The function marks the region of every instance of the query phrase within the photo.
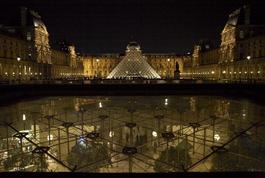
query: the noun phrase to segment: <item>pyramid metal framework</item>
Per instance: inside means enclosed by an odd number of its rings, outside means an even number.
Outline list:
[[[122,60],[113,70],[108,76],[107,78],[110,79],[121,79],[119,78],[126,79],[140,78],[155,79],[159,79],[161,78],[157,73],[148,63],[144,58],[140,49],[140,46],[135,42],[130,42],[127,46],[126,54]]]

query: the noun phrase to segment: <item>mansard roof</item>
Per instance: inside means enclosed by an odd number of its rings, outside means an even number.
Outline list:
[[[234,11],[230,14],[228,19],[227,24],[228,25],[234,26],[245,25],[248,23],[250,23],[247,25],[264,25],[265,23],[265,16],[264,18],[263,10],[256,6],[252,5],[246,5]]]

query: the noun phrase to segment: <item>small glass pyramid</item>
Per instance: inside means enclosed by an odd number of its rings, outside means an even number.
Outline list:
[[[157,73],[148,63],[144,58],[140,49],[140,47],[138,43],[134,42],[130,42],[127,46],[126,54],[122,60],[113,70],[108,76],[107,78],[110,79],[132,79],[136,78],[155,79],[159,79],[161,78]]]

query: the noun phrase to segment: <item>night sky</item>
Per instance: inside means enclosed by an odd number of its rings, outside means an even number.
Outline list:
[[[227,20],[229,14],[243,4],[243,0],[187,0],[183,1],[177,0],[38,0],[9,0],[5,2],[1,0],[0,13],[0,24],[10,24],[15,18],[19,19],[19,6],[24,5],[40,13],[43,19],[53,40],[60,40],[64,39],[76,44],[78,50],[82,53],[120,53],[124,51],[126,46],[129,41],[138,41],[144,52],[163,53],[171,52],[181,54],[190,51],[195,43],[202,39],[214,40],[215,44],[219,44],[220,34]],[[265,0],[260,0],[254,3],[261,11],[265,9]]]

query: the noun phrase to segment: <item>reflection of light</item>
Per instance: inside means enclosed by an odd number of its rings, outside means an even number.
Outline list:
[[[155,131],[152,132],[153,137],[157,137],[157,132]]]
[[[48,142],[49,140],[53,140],[53,135],[51,134],[49,139],[49,134],[47,137]]]
[[[165,104],[167,107],[168,103],[168,99],[166,97],[164,105]]]
[[[219,134],[215,134],[214,137],[215,140],[218,141],[220,140],[220,138]]]
[[[86,146],[85,140],[86,141],[84,137],[82,135],[78,140],[78,144],[82,146]]]
[[[25,114],[21,115],[23,116],[23,121],[27,120],[26,119],[26,115]]]
[[[103,107],[101,102],[99,102],[99,108],[102,108]]]
[[[109,137],[113,137],[114,135],[114,131],[110,131],[109,133]]]

